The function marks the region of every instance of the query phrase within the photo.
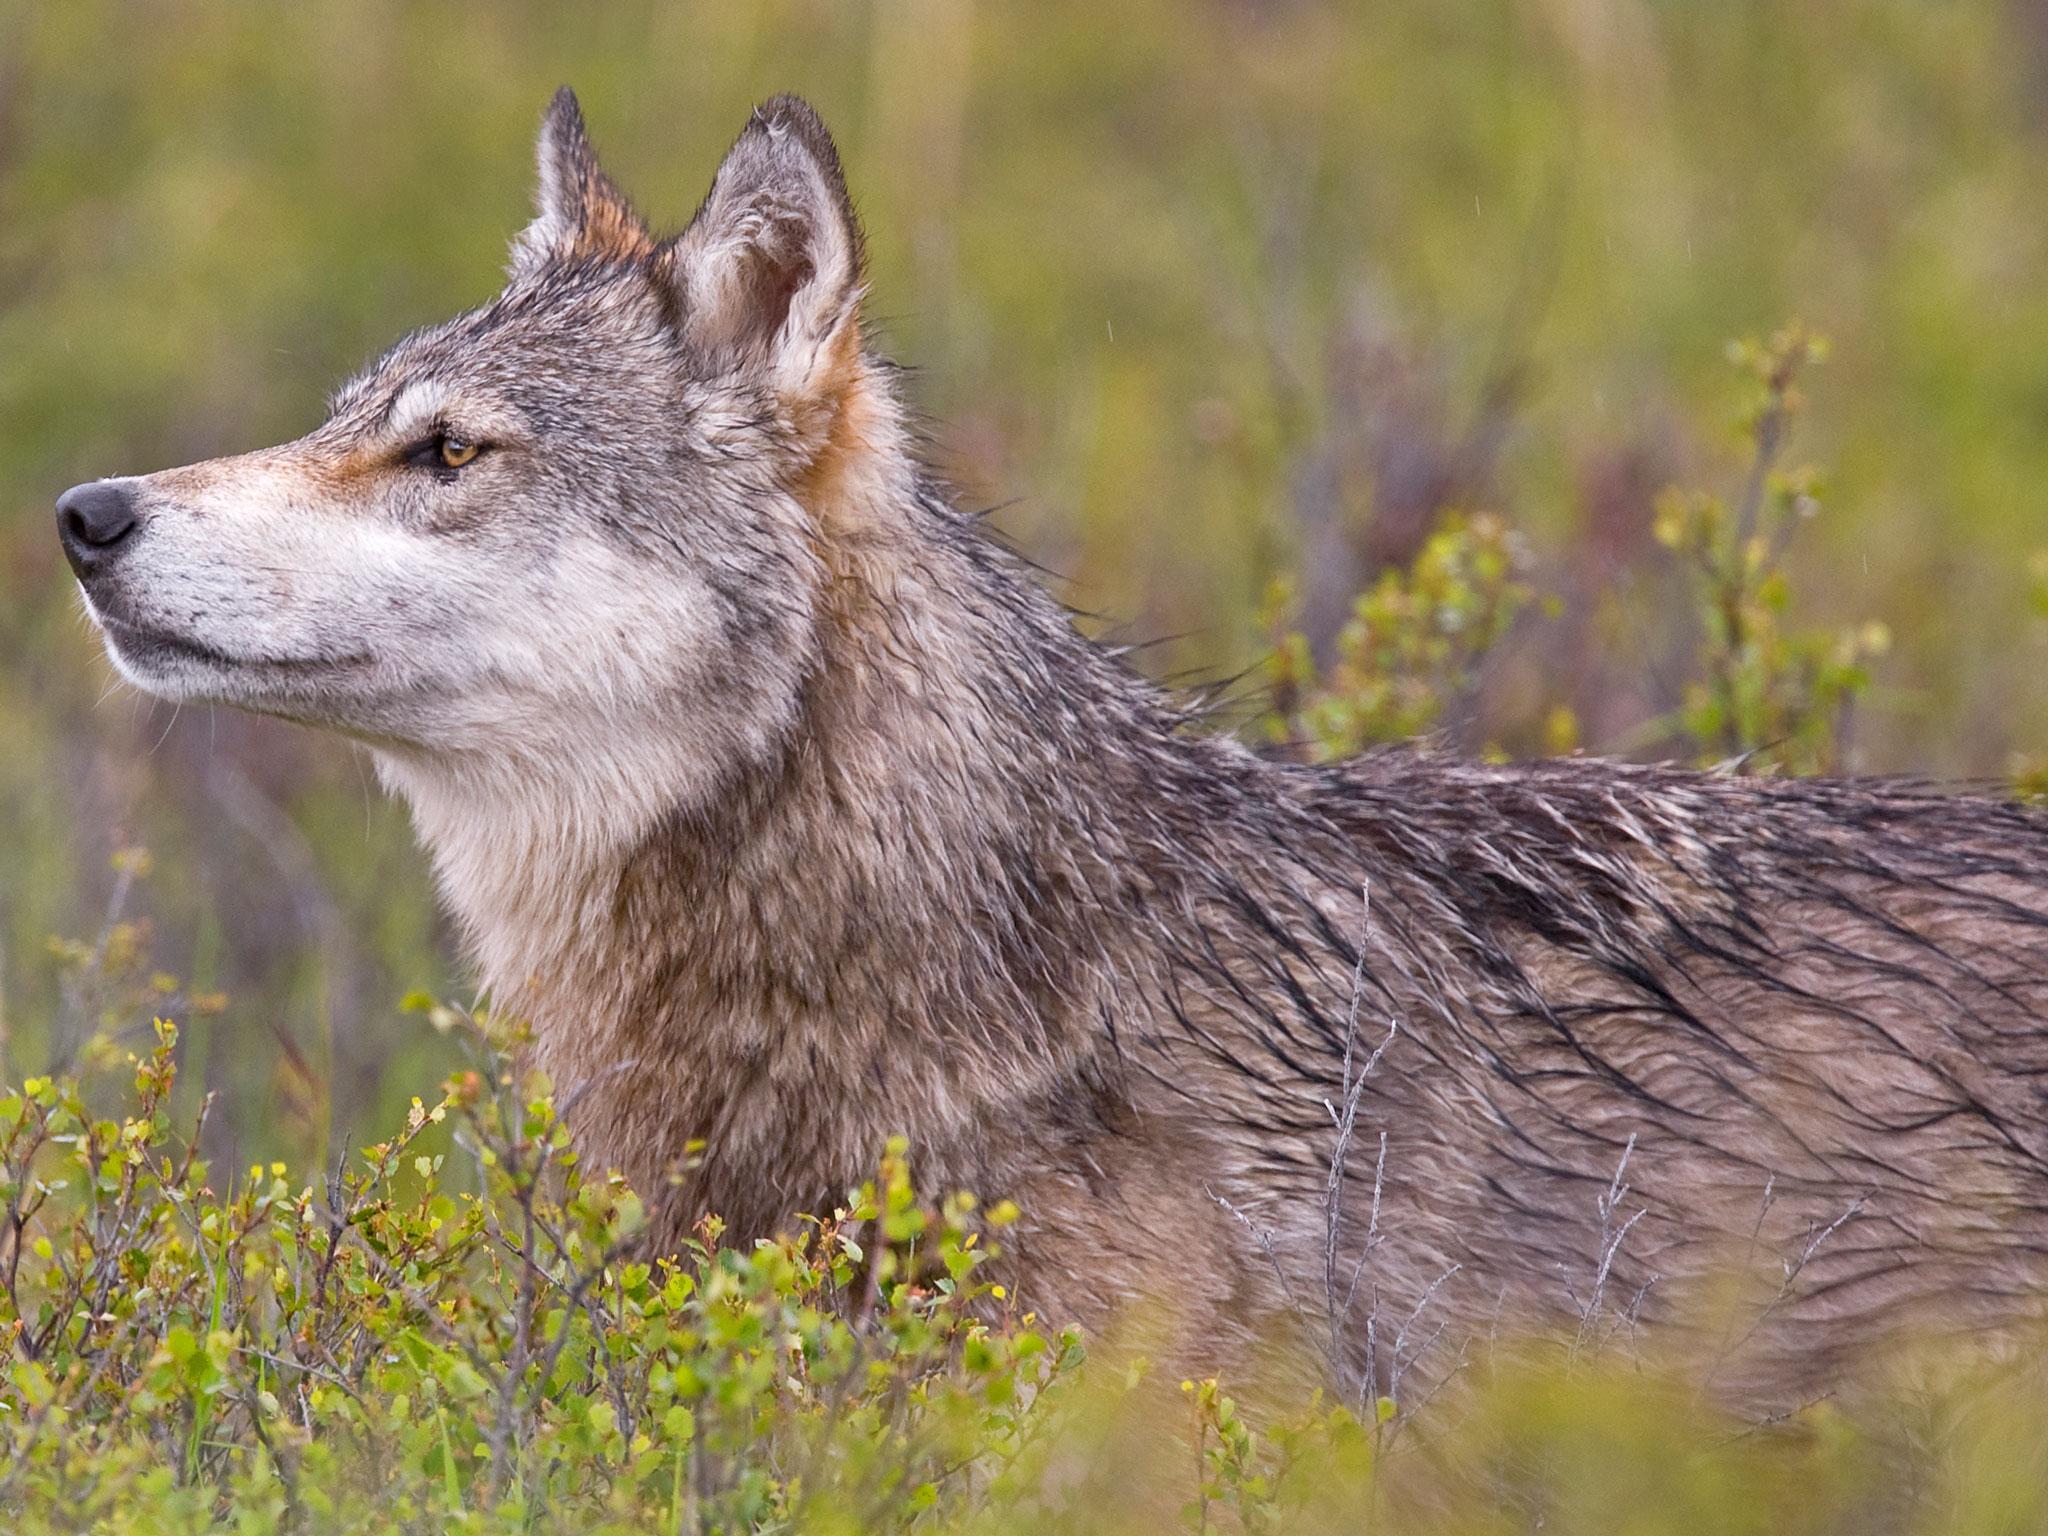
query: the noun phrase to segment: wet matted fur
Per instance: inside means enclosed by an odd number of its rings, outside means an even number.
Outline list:
[[[1319,769],[1272,763],[1217,735],[1099,646],[920,469],[891,370],[862,344],[860,238],[831,141],[809,108],[785,97],[756,112],[684,233],[657,239],[600,170],[566,92],[542,130],[539,208],[492,303],[406,339],[339,394],[324,425],[286,446],[123,481],[136,528],[73,558],[121,673],[161,697],[225,701],[338,730],[365,743],[413,816],[498,1009],[526,1014],[588,1154],[631,1173],[671,1244],[707,1209],[754,1235],[833,1204],[894,1133],[909,1135],[925,1183],[1015,1197],[1026,1212],[1004,1262],[1016,1292],[1044,1313],[1094,1323],[1166,1283],[1197,1355],[1220,1361],[1289,1325],[1329,1344],[1344,1371],[1379,1384],[1500,1325],[1714,1329],[1763,1381],[1810,1381],[1850,1348],[1891,1333],[2025,1323],[2047,1267],[2048,821],[2018,806],[1889,782],[1770,781],[1580,760],[1501,768],[1400,751]],[[1704,1296],[1715,1276],[1739,1292],[1732,1312]]]

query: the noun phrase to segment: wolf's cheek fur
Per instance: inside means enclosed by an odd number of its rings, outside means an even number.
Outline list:
[[[622,715],[661,721],[670,739],[702,740],[721,755],[744,749],[731,737],[756,737],[793,708],[794,676],[781,677],[741,698],[732,687],[751,630],[702,571],[676,558],[653,564],[638,551],[596,533],[580,532],[556,545],[547,558],[507,579],[502,561],[487,562],[494,573],[489,590],[464,592],[459,612],[426,599],[440,635],[411,658],[422,690],[438,699],[441,718],[429,745],[438,753],[498,753],[538,762],[560,756],[581,756],[591,732],[608,733]],[[800,644],[801,617],[786,614],[770,647],[777,655]],[[765,677],[760,660],[749,655],[744,670],[751,683]]]

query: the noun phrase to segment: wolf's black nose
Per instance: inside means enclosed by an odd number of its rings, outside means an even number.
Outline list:
[[[58,530],[68,562],[81,579],[105,569],[137,525],[133,495],[119,482],[101,480],[78,485],[63,493],[56,503]]]

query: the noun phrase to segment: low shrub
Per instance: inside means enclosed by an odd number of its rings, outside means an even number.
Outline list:
[[[170,1112],[177,1031],[160,1020],[147,1050],[90,1049],[80,1076],[31,1079],[0,1100],[0,1321],[9,1353],[0,1382],[0,1516],[9,1532],[728,1532],[1501,1531],[1771,1532],[2018,1531],[2048,1523],[2048,1395],[2032,1366],[1921,1372],[1912,1388],[1748,1422],[1622,1348],[1498,1347],[1434,1403],[1338,1405],[1314,1389],[1254,1414],[1215,1378],[1161,1383],[1128,1351],[1085,1360],[1079,1334],[1049,1329],[978,1272],[1014,1209],[918,1198],[901,1144],[842,1206],[781,1241],[735,1246],[708,1220],[680,1255],[647,1256],[641,1202],[620,1180],[581,1169],[545,1087],[491,1056],[323,1181],[295,1185],[281,1164],[215,1172]],[[1173,1255],[1160,1255],[1160,1293],[1171,1297]]]
[[[710,1220],[682,1254],[651,1260],[641,1253],[642,1203],[618,1178],[585,1175],[543,1083],[521,1082],[505,1060],[462,1075],[432,1104],[416,1100],[402,1130],[316,1185],[293,1184],[283,1164],[217,1172],[196,1155],[195,1127],[172,1124],[175,1027],[158,1019],[153,1046],[122,1064],[101,1044],[90,1065],[132,1067],[132,1093],[108,1110],[102,1080],[34,1078],[0,1100],[0,1320],[12,1347],[0,1400],[0,1500],[14,1531],[272,1529],[625,1531],[768,1528],[799,1521],[861,1530],[908,1520],[1014,1460],[1030,1439],[1041,1399],[1080,1359],[1078,1338],[1045,1332],[975,1273],[1010,1209],[981,1212],[967,1195],[920,1204],[900,1146],[885,1153],[875,1178],[785,1241],[735,1248]]]

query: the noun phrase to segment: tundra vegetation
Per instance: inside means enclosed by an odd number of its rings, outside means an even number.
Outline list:
[[[736,1251],[712,1227],[668,1266],[633,1250],[637,1201],[563,1146],[548,1085],[515,1075],[502,1026],[459,1005],[410,833],[344,754],[271,723],[108,699],[47,526],[49,492],[105,468],[144,469],[285,438],[317,417],[317,394],[406,324],[467,304],[527,209],[527,168],[500,153],[564,79],[605,105],[607,154],[662,212],[679,210],[751,101],[784,87],[813,96],[847,141],[889,348],[928,364],[914,387],[959,482],[1050,566],[1085,610],[1132,619],[1150,671],[1204,678],[1273,658],[1218,696],[1262,749],[1322,758],[1425,731],[1472,752],[1681,756],[1757,772],[1902,769],[2048,790],[2048,567],[2029,565],[2048,468],[2048,242],[2042,234],[2048,31],[2021,0],[1852,0],[1798,7],[1408,0],[1359,7],[1130,0],[1111,29],[1081,0],[409,5],[313,0],[264,14],[151,0],[85,0],[0,13],[0,1019],[0,1527],[18,1531],[865,1530],[2000,1531],[2048,1524],[2048,1394],[2033,1361],[1902,1358],[1889,1387],[1752,1424],[1634,1338],[1604,1295],[1569,1339],[1502,1339],[1430,1405],[1336,1383],[1252,1408],[1240,1383],[1161,1379],[1111,1340],[1065,1338],[976,1280],[1010,1213],[919,1186],[901,1154],[785,1243]],[[1734,444],[1718,339],[1799,312],[1837,343],[1822,372],[1802,331],[1742,346]]]

